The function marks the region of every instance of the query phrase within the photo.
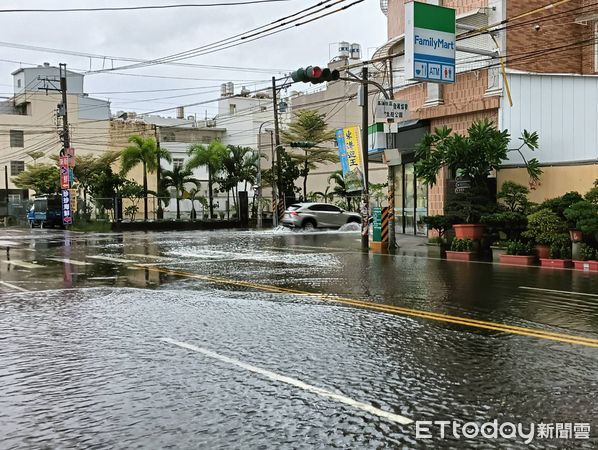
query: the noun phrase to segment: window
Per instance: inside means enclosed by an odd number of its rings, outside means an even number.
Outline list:
[[[173,158],[173,169],[182,168],[183,168],[184,162],[185,161],[181,158]]]
[[[24,132],[21,130],[10,130],[10,147],[20,147],[20,148],[24,147]]]
[[[229,113],[232,115],[236,113],[237,111],[237,109],[236,104],[229,104]]]
[[[21,88],[22,86],[22,81],[23,80],[19,79],[17,81],[17,88]]]
[[[175,133],[173,132],[168,132],[163,134],[163,141],[166,142],[175,142],[176,138]]]
[[[8,197],[9,203],[12,204],[17,204],[21,202],[21,195],[19,194],[9,194]]]
[[[12,161],[10,162],[11,172],[11,176],[14,176],[19,174],[24,171],[24,161]]]
[[[201,138],[201,142],[204,143],[210,143],[212,139],[211,138],[210,136],[202,136]]]

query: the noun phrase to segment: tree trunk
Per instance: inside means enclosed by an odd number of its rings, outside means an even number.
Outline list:
[[[177,193],[176,203],[177,211],[177,220],[180,220],[180,198]]]
[[[304,201],[307,201],[307,179],[309,171],[307,159],[306,159],[304,167],[304,171],[303,190],[303,195]]]
[[[212,177],[212,171],[210,166],[208,164],[208,186],[209,204],[210,220],[212,219],[214,214],[213,199]]]
[[[87,190],[85,187],[83,190],[83,214],[87,219]]]
[[[144,201],[144,221],[148,221],[148,197],[147,180],[147,176],[146,163],[147,162],[143,161],[143,179]]]

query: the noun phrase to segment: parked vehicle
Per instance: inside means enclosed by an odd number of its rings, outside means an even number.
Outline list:
[[[316,228],[338,228],[348,223],[361,223],[361,219],[359,213],[349,212],[344,210],[334,205],[325,203],[297,203],[289,206],[285,212],[281,225],[292,228],[302,228],[308,230]]]
[[[41,228],[59,226],[57,227],[62,227],[62,217],[61,213],[62,201],[60,196],[43,196],[41,197],[36,197],[32,206],[27,215],[28,222],[31,228],[38,226]]]

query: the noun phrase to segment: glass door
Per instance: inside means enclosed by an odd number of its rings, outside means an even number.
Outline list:
[[[403,225],[404,221],[403,214],[403,165],[398,165],[393,167],[394,177],[395,199],[395,232],[400,234],[404,233],[404,229]]]

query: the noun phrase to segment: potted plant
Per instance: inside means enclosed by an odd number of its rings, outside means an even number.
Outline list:
[[[506,244],[506,254],[500,255],[499,260],[501,264],[518,265],[523,265],[528,266],[534,264],[536,259],[534,246],[530,243],[524,243],[520,241],[508,241]]]
[[[452,242],[450,251],[446,250],[446,256],[448,260],[463,261],[471,261],[475,259],[476,254],[473,250],[473,240],[469,239],[454,239]]]
[[[567,268],[572,266],[571,255],[571,242],[565,238],[560,240],[556,240],[550,247],[549,258],[540,258],[540,265],[544,267],[561,268]]]
[[[579,247],[579,259],[573,259],[574,268],[578,270],[589,271],[598,271],[598,251],[589,245],[585,243],[581,243]]]
[[[532,151],[538,148],[539,137],[536,132],[530,133],[524,130],[520,139],[522,143],[518,148],[508,149],[511,138],[507,130],[499,130],[490,120],[475,121],[470,127],[466,135],[455,133],[448,127],[438,128],[432,133],[428,134],[417,144],[415,169],[416,175],[430,185],[434,185],[441,170],[446,167],[450,173],[456,174],[461,181],[462,186],[455,189],[455,208],[462,220],[461,224],[453,225],[457,238],[481,239],[484,226],[479,224],[480,216],[491,211],[483,211],[484,207],[494,203],[489,195],[485,195],[486,199],[480,202],[480,194],[487,190],[487,181],[490,174],[499,169],[503,161],[507,159],[509,151],[517,151],[522,157],[531,180],[537,182],[542,172],[538,162],[535,158],[527,160],[520,151],[525,147]],[[447,204],[447,212],[452,210]]]
[[[583,238],[583,234],[593,237],[598,231],[598,204],[594,204],[587,200],[582,200],[571,205],[565,209],[563,213],[570,225],[572,229],[570,229],[571,237],[573,242],[580,242]]]
[[[523,237],[534,240],[536,244],[536,249],[539,257],[545,259],[549,259],[550,247],[554,242],[562,242],[563,237],[567,237],[567,227],[565,222],[554,212],[547,208],[543,208],[528,216],[528,223],[527,230],[522,233]]]
[[[450,248],[446,237],[447,231],[451,229],[456,219],[449,216],[437,215],[435,216],[424,216],[423,221],[428,227],[428,229],[434,230],[436,235],[430,238],[427,244],[429,256],[440,257],[446,257],[445,251]]]

